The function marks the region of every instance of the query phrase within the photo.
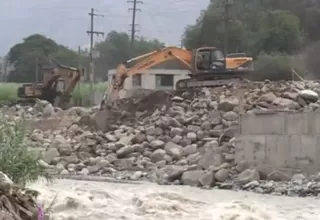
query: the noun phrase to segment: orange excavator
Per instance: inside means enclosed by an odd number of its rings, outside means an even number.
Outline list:
[[[116,73],[111,80],[111,85],[104,97],[101,103],[101,109],[104,109],[106,105],[111,106],[119,97],[119,93],[123,88],[125,80],[128,77],[143,73],[154,66],[171,60],[178,60],[190,70],[189,78],[180,80],[176,82],[175,89],[181,91],[193,88],[219,86],[239,81],[247,74],[254,70],[252,57],[248,57],[243,53],[235,53],[225,56],[223,52],[219,49],[214,47],[203,47],[190,51],[176,47],[165,47],[165,48],[142,55],[129,60],[117,66]],[[127,65],[132,62],[136,62],[131,68],[127,68]]]

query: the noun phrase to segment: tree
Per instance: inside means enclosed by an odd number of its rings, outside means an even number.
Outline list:
[[[206,45],[211,45],[222,49],[224,44],[225,31],[223,15],[224,11],[222,7],[220,7],[220,3],[211,3],[206,10],[201,12],[201,14],[197,20],[196,19],[196,24],[187,26],[183,38],[183,42],[184,46],[188,49],[192,49]],[[229,42],[229,51],[241,51],[244,49],[242,45],[242,39],[244,35],[244,31],[243,25],[241,21],[237,19],[230,19],[228,28],[229,32],[228,40]]]
[[[15,45],[9,50],[8,57],[8,61],[14,66],[14,70],[9,73],[9,81],[20,82],[34,82],[36,79],[36,74],[35,74],[37,62],[38,60],[38,64],[45,64],[51,61],[61,64],[71,66],[77,66],[79,58],[76,52],[56,43],[56,42],[51,39],[39,34],[34,34],[24,39],[23,42]],[[39,80],[43,79],[42,78],[40,73]]]
[[[127,33],[121,32],[111,31],[106,37],[104,41],[96,44],[94,49],[99,52],[100,56],[95,62],[96,64],[96,71],[97,75],[104,79],[107,75],[107,70],[112,69],[117,67],[117,65],[131,58],[159,49],[165,45],[156,39],[152,40],[147,40],[143,37],[139,37],[135,39],[133,49],[131,49],[130,44],[130,38]]]
[[[260,35],[263,40],[263,43],[259,49],[267,53],[278,52],[283,53],[287,53],[291,54],[299,49],[303,44],[303,35],[300,29],[300,21],[298,17],[287,11],[278,10],[272,11],[267,13],[261,17],[261,27],[259,31]]]
[[[258,1],[239,0],[237,1],[231,1],[228,23],[228,32],[229,52],[246,52],[254,57],[262,51],[271,52],[279,52],[292,53],[298,49],[303,45],[303,33],[300,22],[300,18],[292,12],[286,9],[277,9],[272,4],[274,0]],[[222,49],[223,47],[225,28],[224,20],[225,14],[224,9],[225,1],[221,0],[213,0],[205,11],[202,11],[199,17],[196,21],[194,25],[187,26],[184,35],[183,42],[187,49],[191,49],[205,45],[212,45]]]
[[[286,10],[290,12],[299,18],[301,23],[301,28],[306,34],[306,41],[311,42],[320,41],[320,32],[319,28],[320,18],[320,0],[280,0],[282,1],[274,0],[263,0],[265,6],[272,10]]]

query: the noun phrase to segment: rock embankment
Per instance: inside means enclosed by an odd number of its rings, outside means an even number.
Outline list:
[[[299,184],[303,189],[297,188],[295,183],[288,183],[286,189],[278,190],[286,187],[273,181],[287,181],[292,178],[279,171],[275,173],[261,175],[256,169],[249,167],[245,160],[237,164],[234,161],[234,137],[237,130],[239,114],[271,110],[294,111],[317,111],[320,106],[318,98],[319,84],[314,82],[250,82],[211,89],[204,89],[194,94],[185,93],[180,96],[171,96],[165,95],[168,105],[159,99],[160,104],[157,109],[149,108],[141,109],[133,113],[139,116],[134,124],[124,125],[119,119],[109,126],[113,129],[108,131],[88,129],[92,127],[97,110],[74,107],[66,111],[56,109],[46,103],[38,104],[33,108],[17,108],[15,112],[21,114],[29,114],[30,118],[35,117],[42,122],[34,126],[30,138],[37,146],[43,155],[43,160],[48,167],[61,174],[96,175],[136,180],[141,179],[147,179],[163,184],[181,184],[201,187],[238,188],[264,193],[276,193],[289,194],[293,191],[297,194],[307,194],[311,188],[314,194],[320,193],[318,183],[315,179],[305,185]],[[51,119],[57,123],[44,129],[42,123]],[[135,106],[144,105],[134,102]],[[268,182],[261,182],[264,177]],[[128,109],[130,104],[126,103]]]

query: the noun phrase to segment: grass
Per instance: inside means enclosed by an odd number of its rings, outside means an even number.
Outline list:
[[[17,95],[17,91],[18,87],[22,84],[14,83],[0,83],[0,101],[12,101],[12,102],[17,100],[18,99]]]
[[[0,83],[0,102],[4,102],[8,101],[9,102],[13,102],[18,100],[17,93],[17,89],[23,84],[15,83]],[[76,99],[80,99],[86,97],[88,97],[90,93],[90,84],[86,83],[81,83],[83,84],[77,85],[72,94],[73,98]],[[107,82],[102,82],[93,85],[93,92],[104,92],[107,87]]]
[[[83,84],[77,85],[72,94],[73,98],[76,99],[80,99],[86,97],[88,97],[90,94],[90,84],[86,83],[87,84]],[[105,91],[107,87],[107,82],[100,82],[102,83],[97,83],[93,85],[93,92],[105,92]]]

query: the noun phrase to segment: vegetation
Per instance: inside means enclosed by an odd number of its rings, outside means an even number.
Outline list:
[[[17,83],[0,83],[0,102],[8,101],[9,102],[14,102],[18,100],[17,93],[17,88],[23,84]],[[82,84],[77,85],[72,94],[72,95],[74,99],[78,99],[82,97],[88,97],[90,93],[90,84],[86,83]],[[107,87],[107,83],[105,82],[100,82],[102,83],[97,83],[93,85],[93,91],[96,92],[103,92],[105,91]]]
[[[26,140],[26,128],[23,119],[11,121],[3,115],[1,115],[0,120],[0,169],[3,173],[7,174],[10,179],[15,183],[24,186],[26,183],[34,181],[38,179],[38,177],[43,176],[47,177],[45,170],[39,163],[40,155],[37,155],[31,151],[28,150],[30,146]]]
[[[111,31],[106,37],[106,38],[103,42],[96,44],[95,49],[100,52],[100,57],[97,61],[97,69],[104,68],[103,70],[115,68],[117,67],[117,65],[128,59],[142,54],[147,53],[160,48],[165,45],[157,40],[153,40],[149,41],[141,37],[136,38],[133,49],[131,49],[130,38],[127,33],[121,32]]]
[[[34,34],[24,39],[24,41],[13,46],[9,51],[7,58],[9,62],[13,65],[14,69],[9,74],[8,82],[36,82],[36,73],[37,64],[49,64],[50,62],[54,62],[66,65],[76,66],[78,62],[78,57],[77,53],[63,46],[58,44],[51,39],[50,39],[38,34]],[[39,80],[42,80],[42,76],[40,73]]]
[[[12,102],[17,100],[17,90],[20,85],[21,84],[15,83],[0,83],[0,101],[8,101]]]
[[[90,89],[90,84],[88,83],[83,83],[85,84],[81,84],[76,87],[72,94],[73,99],[78,99],[85,98],[89,96],[91,92]],[[100,82],[102,83],[97,83],[93,85],[93,92],[101,92],[101,93],[106,91],[107,87],[107,83],[105,82]]]
[[[278,80],[291,80],[294,76],[294,80],[301,80],[296,76],[291,74],[294,72],[292,70],[299,74],[304,73],[304,68],[303,61],[297,57],[288,56],[287,54],[283,53],[270,53],[272,54],[260,53],[255,62],[255,70],[253,74],[249,77],[251,80],[260,81],[267,79],[275,81]]]
[[[36,34],[26,37],[23,42],[15,45],[9,50],[7,57],[9,62],[13,65],[14,69],[9,73],[8,82],[36,82],[36,76],[37,60],[40,70],[42,65],[46,65],[54,63],[61,64],[69,66],[78,67],[79,63],[89,71],[89,59],[88,54],[83,49],[79,54],[72,50],[64,46],[60,45],[51,39],[39,34]],[[163,46],[163,44],[157,40],[152,40],[150,41],[143,38],[137,38],[134,43],[134,48],[130,49],[130,38],[128,34],[114,31],[109,33],[104,41],[96,44],[94,49],[99,52],[100,57],[95,59],[96,73],[96,78],[106,80],[108,70],[116,67],[118,64],[131,57],[146,53],[159,48]],[[40,73],[39,79],[41,82],[42,78]]]
[[[275,61],[274,67],[280,67],[273,70],[280,79],[287,78],[288,74],[281,72],[289,66],[292,67],[286,60],[291,60],[295,55],[300,53],[303,48],[320,40],[320,30],[316,28],[320,21],[320,0],[304,0],[306,1],[294,0],[284,0],[280,1],[272,0],[253,1],[245,0],[240,0],[234,1],[230,0],[228,30],[228,52],[244,52],[258,60],[257,67]],[[186,48],[191,49],[205,45],[213,45],[217,47],[224,48],[225,30],[225,24],[223,18],[225,14],[224,7],[226,1],[222,0],[212,0],[206,10],[202,11],[195,24],[187,26],[184,34],[183,41]],[[300,64],[304,72],[311,71],[317,73],[310,65],[310,63],[317,63],[317,56],[306,56],[309,58],[304,62]],[[261,76],[267,77],[266,73],[262,72]],[[262,65],[263,61],[267,63]]]

